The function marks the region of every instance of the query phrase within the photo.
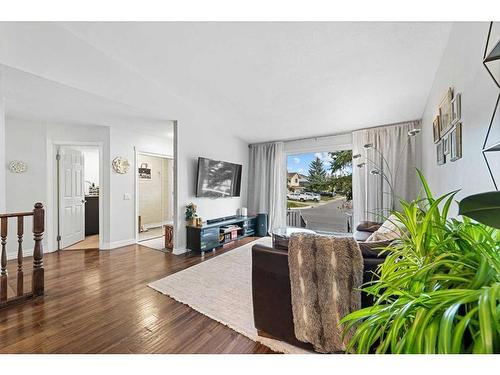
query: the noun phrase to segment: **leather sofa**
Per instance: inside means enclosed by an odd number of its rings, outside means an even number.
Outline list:
[[[301,342],[295,338],[291,301],[291,290],[288,263],[288,252],[286,248],[273,248],[257,244],[252,247],[252,280],[254,323],[260,336],[282,340],[296,346],[312,350],[311,344]],[[364,268],[363,283],[372,281],[376,267],[384,261],[384,256],[379,254],[378,248],[386,246],[389,242],[378,242],[372,243],[358,242],[364,259]],[[368,307],[374,303],[371,297],[362,291],[362,307]],[[358,225],[358,231],[363,231],[366,226]],[[370,230],[376,230],[372,225]]]

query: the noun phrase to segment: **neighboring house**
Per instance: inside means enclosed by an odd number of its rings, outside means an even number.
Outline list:
[[[307,176],[294,172],[290,172],[288,173],[287,174],[287,187],[289,191],[301,191],[305,189],[307,185],[308,181],[307,180]]]

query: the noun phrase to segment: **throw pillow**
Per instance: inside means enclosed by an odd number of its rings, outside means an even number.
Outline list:
[[[379,229],[370,235],[366,241],[367,242],[390,241],[392,241],[401,237],[401,232],[404,228],[403,224],[398,220],[396,216],[390,214],[390,217],[383,223]]]

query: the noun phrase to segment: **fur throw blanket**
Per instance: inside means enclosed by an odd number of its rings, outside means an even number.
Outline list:
[[[291,236],[289,243],[289,267],[291,286],[292,307],[295,330],[295,335],[298,340],[311,343],[318,352],[326,353],[345,352],[347,344],[353,332],[348,333],[342,339],[343,329],[338,322],[350,312],[360,309],[361,305],[361,294],[358,288],[362,285],[363,275],[363,258],[357,242],[351,238],[334,237],[311,234],[298,233]]]

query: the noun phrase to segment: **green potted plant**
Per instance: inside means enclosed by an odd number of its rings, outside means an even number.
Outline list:
[[[185,218],[188,225],[195,225],[195,220],[197,216],[197,207],[194,203],[190,203],[186,205]]]
[[[402,202],[402,211],[394,213],[403,226],[400,239],[383,250],[389,254],[377,272],[380,277],[362,288],[374,297],[375,305],[351,313],[342,320],[346,331],[354,327],[355,332],[349,344],[349,350],[359,353],[500,353],[500,230],[464,217],[460,220],[448,218],[449,207],[454,203],[455,191],[435,199],[432,194],[422,174],[418,171],[425,193],[425,198],[410,202]],[[463,214],[472,213],[475,199],[466,200],[460,209]],[[496,221],[483,212],[480,217],[491,225]],[[490,215],[499,215],[498,211],[489,210]]]

